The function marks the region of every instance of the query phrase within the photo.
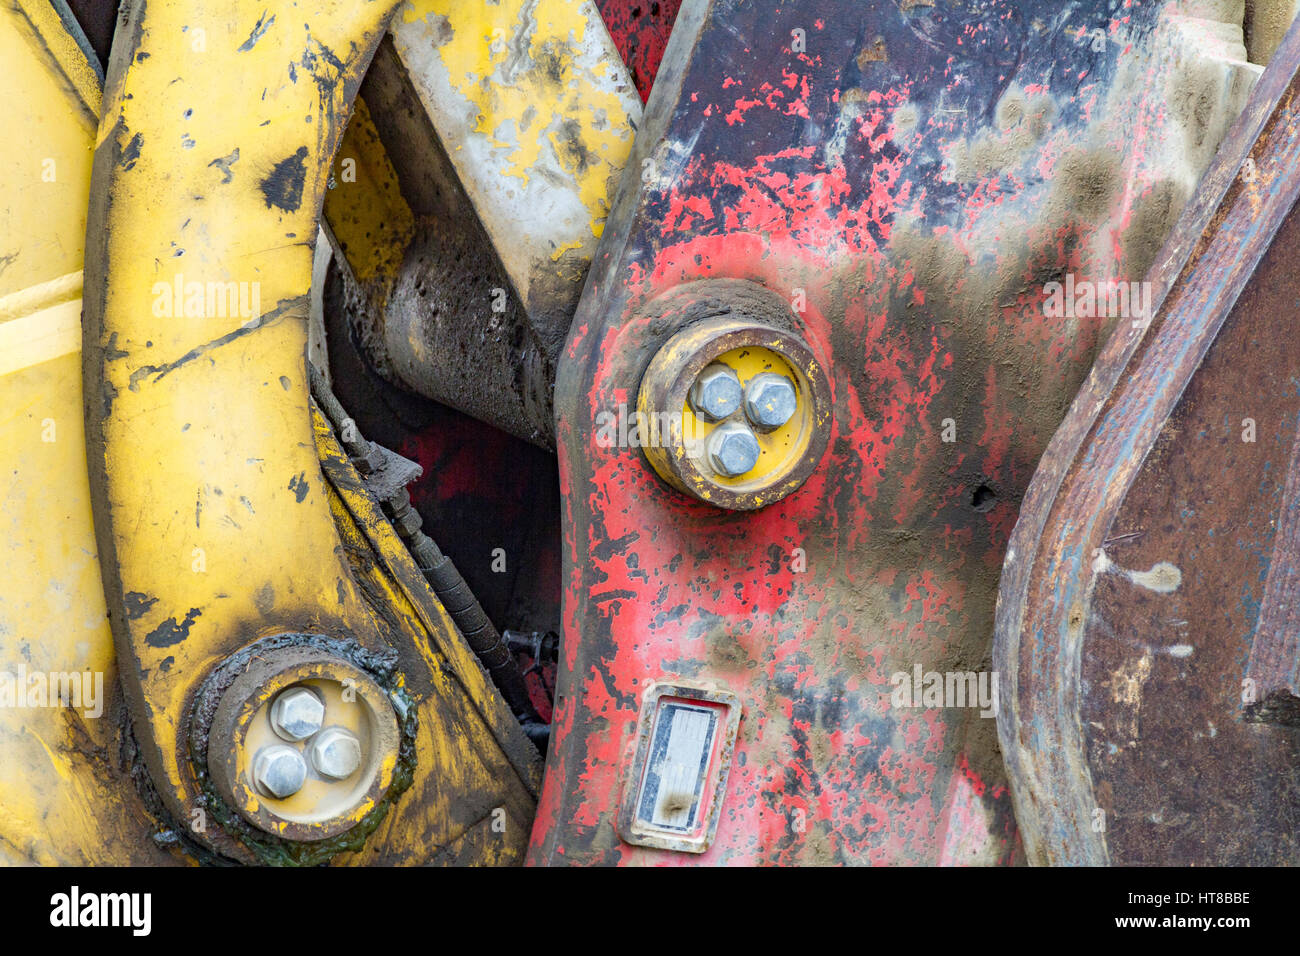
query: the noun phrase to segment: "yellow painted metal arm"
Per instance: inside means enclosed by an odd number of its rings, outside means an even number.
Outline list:
[[[82,253],[92,148],[100,102],[100,80],[86,52],[69,36],[57,5],[45,0],[20,0],[0,6],[0,114],[6,135],[0,141],[0,476],[0,566],[6,570],[0,581],[0,863],[125,865],[166,863],[173,859],[158,841],[117,755],[122,752],[118,682],[95,550],[84,453],[80,357]]]
[[[454,407],[542,447],[554,447],[552,397],[555,362],[564,341],[642,111],[641,102],[599,12],[589,0],[503,0],[489,4],[439,0],[411,0],[399,9],[362,92],[369,110],[357,110],[344,141],[324,210],[339,257],[360,289],[345,296],[348,322],[376,370],[394,384]]]
[[[199,683],[231,653],[270,633],[306,631],[381,647],[386,629],[363,600],[345,561],[321,474],[309,414],[305,354],[312,252],[325,175],[361,76],[395,0],[215,2],[132,0],[114,46],[96,152],[87,233],[84,344],[88,458],[106,593],[137,737],[155,784],[172,814],[187,821],[202,799],[187,754],[187,712]]]
[[[395,47],[440,138],[519,295],[532,315],[561,314],[566,329],[612,201],[611,191],[629,155],[643,105],[595,4],[587,0],[504,0],[493,5],[452,0],[409,0],[399,11],[392,28]]]

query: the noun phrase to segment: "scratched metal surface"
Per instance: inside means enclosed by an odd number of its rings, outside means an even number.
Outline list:
[[[677,17],[633,156],[561,362],[556,398],[564,532],[565,631],[552,744],[529,860],[535,863],[1009,863],[1019,849],[994,723],[973,711],[891,707],[894,672],[989,670],[998,573],[1021,498],[1036,463],[1109,330],[1109,319],[1046,317],[1043,285],[1072,273],[1079,279],[1137,278],[1146,270],[1191,186],[1170,173],[1166,147],[1177,109],[1142,94],[1162,80],[1161,3],[897,2],[685,2]],[[686,281],[707,278],[748,278],[808,304],[795,321],[830,370],[834,419],[829,452],[800,492],[755,514],[725,513],[669,490],[635,448],[603,448],[594,438],[596,415],[634,404],[641,370],[670,332],[635,316],[645,301]],[[715,678],[740,696],[744,712],[716,843],[701,856],[629,847],[613,831],[642,691],[650,680]],[[791,570],[799,548],[807,570]]]
[[[998,616],[997,657],[1008,687],[1000,727],[1016,789],[1017,814],[1031,859],[1046,863],[1227,865],[1292,864],[1300,860],[1294,825],[1300,814],[1292,585],[1297,548],[1297,422],[1300,418],[1300,348],[1291,329],[1300,292],[1293,261],[1300,234],[1300,153],[1295,138],[1300,34],[1293,31],[1275,57],[1151,276],[1163,303],[1149,328],[1117,331],[1043,461],[1013,539]]]

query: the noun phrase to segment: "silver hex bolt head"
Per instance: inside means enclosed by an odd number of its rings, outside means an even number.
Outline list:
[[[695,413],[709,421],[718,421],[731,415],[740,407],[743,397],[743,388],[735,372],[725,364],[715,363],[708,366],[700,373],[689,394],[689,401]]]
[[[787,377],[773,373],[762,373],[752,378],[745,390],[745,408],[747,417],[757,428],[770,431],[787,423],[797,411],[798,400],[795,384]]]
[[[357,736],[347,729],[339,727],[331,727],[322,731],[312,743],[310,749],[311,763],[318,773],[329,778],[341,780],[350,776],[358,770],[362,761],[361,745]]]
[[[747,426],[736,422],[720,426],[707,438],[706,451],[709,463],[715,471],[727,477],[738,477],[752,470],[757,463],[761,450],[757,438]]]
[[[308,769],[305,760],[298,750],[286,744],[273,744],[260,749],[255,756],[253,764],[253,777],[255,785],[267,795],[280,799],[286,799],[299,791],[305,783]]]
[[[282,691],[272,705],[270,716],[272,726],[277,735],[289,741],[301,741],[318,732],[323,724],[326,709],[320,698],[308,687],[296,686]]]

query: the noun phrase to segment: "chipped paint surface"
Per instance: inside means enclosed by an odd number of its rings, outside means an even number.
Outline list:
[[[67,38],[48,4],[26,2],[6,5],[0,13],[0,62],[4,63],[3,91],[11,102],[11,127],[33,131],[27,136],[10,136],[0,143],[0,176],[10,187],[0,208],[0,300],[81,269],[90,158],[86,136],[93,132],[100,101],[100,81],[89,68],[83,55]],[[55,41],[61,38],[70,46],[58,59],[49,49],[62,46],[44,39],[52,34]],[[66,78],[68,74],[80,77],[84,72],[90,74],[74,85]],[[0,312],[0,323],[10,316]]]
[[[643,101],[648,98],[682,0],[595,0],[605,24],[626,65]]]
[[[1025,485],[1114,320],[1091,312],[1055,316],[1044,308],[1050,281],[1141,277],[1189,193],[1171,185],[1169,142],[1186,117],[1144,97],[1142,90],[1174,81],[1178,62],[1159,53],[1168,4],[1028,3],[1000,0],[964,6],[808,2],[757,11],[739,1],[687,2],[680,10],[623,191],[574,325],[557,386],[561,478],[566,510],[566,626],[552,749],[530,859],[547,863],[1009,863],[1020,852],[993,722],[961,710],[892,707],[891,674],[922,668],[987,672],[999,570]],[[776,290],[831,378],[832,432],[827,456],[798,493],[747,517],[686,500],[661,482],[636,449],[603,447],[592,440],[594,418],[634,399],[642,367],[667,334],[642,309],[663,292],[701,278],[742,278]],[[716,843],[697,860],[621,844],[610,822],[625,781],[626,749],[644,684],[673,676],[718,680],[739,694],[745,712]],[[1235,107],[1229,100],[1199,119],[1202,139]]]
[[[1116,573],[1126,578],[1136,586],[1158,593],[1170,593],[1177,590],[1181,583],[1182,577],[1180,570],[1169,562],[1160,562],[1153,565],[1149,570],[1143,571],[1127,569],[1116,565],[1103,550],[1099,549],[1092,565],[1092,574]]]
[[[373,641],[380,633],[346,567],[322,485],[310,424],[304,360],[315,212],[356,84],[385,17],[380,5],[328,4],[308,30],[294,24],[293,5],[152,3],[129,7],[109,70],[91,190],[86,265],[85,345],[88,461],[107,599],[141,753],[162,799],[176,819],[188,819],[198,795],[186,762],[184,708],[197,683],[224,657],[267,629],[353,631]],[[207,288],[246,290],[250,311],[203,294]],[[143,595],[127,613],[126,594]],[[238,162],[212,166],[238,150]]]
[[[573,285],[572,268],[559,261],[573,255],[585,265],[601,236],[612,200],[611,189],[630,152],[641,109],[637,94],[593,4],[558,0],[507,0],[498,4],[467,4],[451,0],[412,0],[399,10],[392,29],[396,49],[410,72],[417,91],[522,299],[529,304],[536,281],[544,292],[558,280]]]
[[[0,145],[0,466],[4,506],[0,535],[6,573],[0,583],[0,680],[8,685],[0,712],[0,862],[7,864],[74,865],[168,864],[181,861],[150,836],[156,831],[123,764],[122,699],[94,537],[82,424],[81,353],[81,271],[91,152],[101,86],[94,69],[68,37],[49,4],[23,2],[0,9],[0,85],[7,136]],[[80,707],[27,696],[29,678],[52,674],[86,676]]]
[[[423,862],[441,852],[509,861],[523,841],[463,841],[497,805],[513,820],[527,819],[537,784],[537,756],[429,590],[408,552],[336,444],[313,424],[305,363],[308,303],[317,215],[350,105],[394,3],[315,3],[307,16],[296,2],[221,4],[138,0],[128,8],[116,41],[92,181],[86,261],[85,358],[90,483],[108,607],[133,725],[147,772],[172,820],[191,821],[195,808],[212,806],[191,742],[206,737],[211,714],[188,706],[216,667],[263,638],[282,636],[396,659],[400,686],[419,710],[411,787],[371,834],[363,852],[339,862]],[[209,850],[237,860],[284,862],[293,853],[250,845],[231,829],[213,825],[191,835]],[[233,289],[223,308],[212,309],[213,293]]]

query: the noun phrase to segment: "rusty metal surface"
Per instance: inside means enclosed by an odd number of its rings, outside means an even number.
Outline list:
[[[755,3],[689,0],[680,9],[623,185],[561,361],[556,398],[565,542],[565,628],[552,748],[529,860],[536,863],[1008,863],[1019,849],[993,721],[974,708],[906,707],[891,701],[896,676],[922,672],[990,674],[994,602],[1006,543],[1032,471],[1115,318],[1056,314],[1045,307],[1050,282],[1137,279],[1147,268],[1256,71],[1234,55],[1188,65],[1176,52],[1188,29],[1240,41],[1240,25],[1180,21],[1176,4],[1135,2],[1114,13],[1108,3]],[[790,302],[798,328],[831,377],[830,450],[801,490],[777,504],[744,516],[687,499],[659,479],[638,449],[597,441],[599,419],[632,404],[649,357],[676,330],[640,315],[641,304],[693,279],[757,281]],[[738,694],[744,710],[716,842],[700,856],[626,845],[614,830],[645,684],[677,678],[717,680]],[[1152,89],[1182,96],[1154,103]]]
[[[1300,419],[1300,346],[1292,329],[1300,290],[1294,256],[1300,237],[1300,146],[1297,141],[1300,34],[1293,30],[1273,61],[1150,276],[1162,303],[1149,328],[1120,326],[1054,440],[1031,486],[1008,555],[998,613],[996,661],[1007,688],[999,726],[1016,797],[1017,813],[1031,858],[1042,863],[1279,864],[1300,860],[1294,823],[1300,813],[1300,739],[1293,723],[1296,657],[1292,582],[1296,561],[1297,423]]]

